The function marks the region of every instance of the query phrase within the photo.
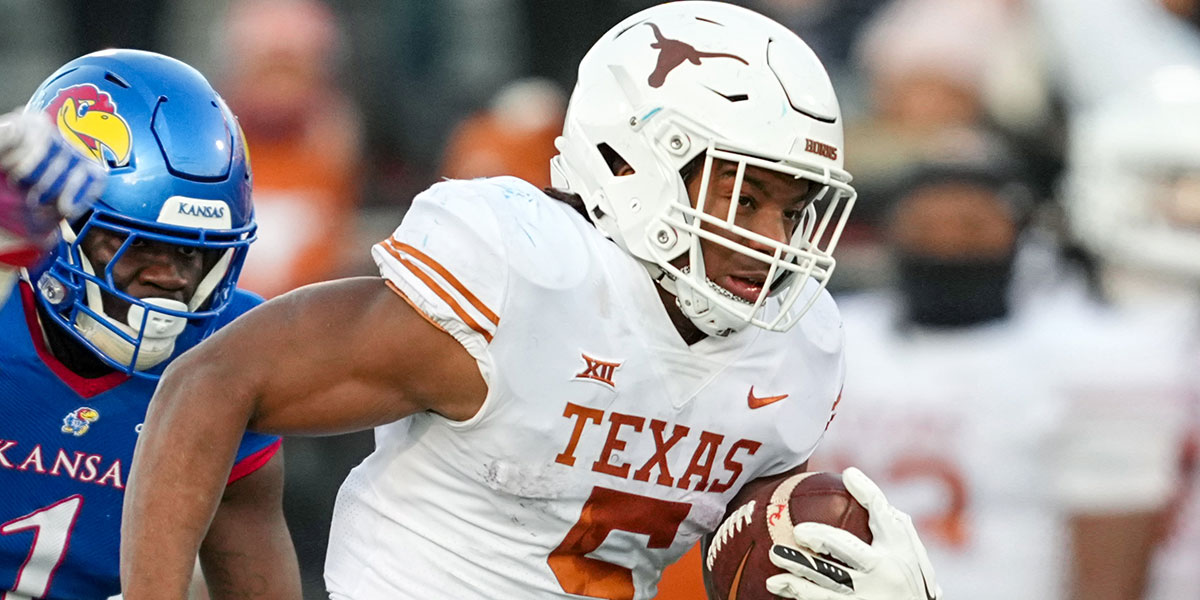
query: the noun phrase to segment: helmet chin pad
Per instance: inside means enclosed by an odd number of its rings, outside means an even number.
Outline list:
[[[202,278],[188,302],[158,297],[137,298],[114,288],[111,273],[114,264],[122,259],[125,249],[133,239],[146,234],[139,232],[131,233],[104,270],[98,272],[80,245],[75,230],[64,223],[61,228],[63,242],[73,249],[66,254],[77,258],[76,268],[83,277],[84,293],[71,327],[107,362],[127,372],[145,371],[162,363],[173,355],[177,338],[183,333],[191,319],[204,318],[197,309],[211,297],[215,284],[227,271],[232,250],[226,250]],[[123,321],[107,313],[103,303],[106,295],[114,297],[129,306]],[[105,226],[93,222],[84,228],[82,235],[86,236],[87,229]]]
[[[677,305],[683,313],[698,329],[707,335],[723,337],[742,329],[750,322],[725,308],[724,303],[713,302],[710,298],[711,294],[705,294],[700,292],[689,276],[683,285],[673,285]],[[721,296],[729,302],[744,302],[714,282],[704,277],[708,290]],[[687,266],[680,270],[686,275],[690,275],[691,269]],[[700,272],[704,271],[701,264]]]
[[[187,319],[176,314],[154,310],[156,307],[179,313],[187,310],[187,305],[180,301],[162,298],[146,298],[141,300],[148,309],[138,304],[130,305],[125,324],[119,322],[105,314],[102,309],[96,313],[98,319],[88,312],[80,312],[75,325],[81,335],[111,360],[140,371],[154,367],[169,358],[174,351],[176,339],[185,330]]]

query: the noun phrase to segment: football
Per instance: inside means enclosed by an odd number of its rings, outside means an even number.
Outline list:
[[[868,543],[873,540],[868,524],[868,512],[846,490],[838,473],[813,472],[795,475],[782,480],[766,480],[749,484],[731,502],[724,521],[714,534],[703,561],[704,580],[710,600],[775,600],[776,596],[768,592],[764,582],[768,577],[785,572],[770,562],[769,554],[773,543],[795,547],[792,531],[794,525],[801,522],[820,522],[846,530]],[[824,563],[834,572],[828,573],[836,579],[839,569],[836,563]]]

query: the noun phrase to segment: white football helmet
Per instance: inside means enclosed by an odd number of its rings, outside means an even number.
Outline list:
[[[1096,255],[1107,268],[1117,268],[1193,285],[1200,280],[1200,69],[1180,66],[1156,71],[1146,84],[1125,95],[1107,100],[1077,117],[1071,124],[1068,168],[1063,183],[1064,204],[1072,234],[1088,250]]]
[[[583,58],[552,167],[553,186],[581,196],[596,227],[645,264],[654,279],[675,296],[682,310],[700,330],[710,335],[726,335],[750,324],[776,331],[789,330],[815,300],[835,267],[832,254],[856,196],[843,165],[843,133],[839,105],[823,64],[806,44],[787,28],[748,9],[718,2],[684,1],[655,6],[628,17],[605,34]],[[746,166],[754,166],[809,180],[819,192],[789,243],[778,243],[735,223],[735,200],[724,217],[706,214],[703,194],[692,203],[679,170],[704,152],[701,189],[706,191],[714,158],[739,165],[732,198],[737,199]],[[740,299],[706,278],[701,249],[702,238],[768,264],[767,283],[754,303]],[[617,154],[635,173],[617,177],[604,154]],[[721,235],[716,230],[769,247],[770,253],[761,252]],[[670,263],[688,252],[688,264],[680,269]]]

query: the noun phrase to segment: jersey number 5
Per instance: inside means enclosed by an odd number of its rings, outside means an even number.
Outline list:
[[[83,496],[76,494],[23,516],[0,525],[0,534],[5,535],[15,534],[33,530],[32,546],[12,586],[11,593],[0,593],[0,600],[16,600],[23,597],[36,598],[44,596],[48,591],[55,571],[62,561],[77,517],[83,502]]]
[[[586,556],[602,544],[610,532],[616,530],[649,535],[648,548],[668,548],[675,537],[679,527],[690,511],[691,505],[627,493],[596,486],[583,507],[580,517],[556,549],[550,553],[547,561],[564,591],[573,594],[609,600],[633,600],[635,591],[631,569],[622,566]]]

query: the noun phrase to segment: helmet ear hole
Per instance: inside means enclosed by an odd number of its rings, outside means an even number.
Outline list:
[[[621,176],[634,175],[636,171],[631,164],[607,143],[599,143],[597,148],[614,176]]]

